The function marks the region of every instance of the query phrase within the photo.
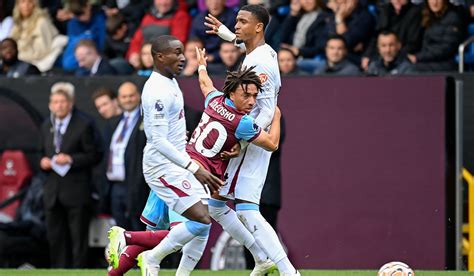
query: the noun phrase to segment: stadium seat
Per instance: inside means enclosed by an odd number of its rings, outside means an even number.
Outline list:
[[[0,161],[0,203],[16,195],[30,180],[32,176],[32,171],[25,155],[22,151],[16,150],[7,150],[3,152]],[[15,214],[20,202],[17,199],[16,201],[1,209],[0,212],[0,222],[11,222],[15,216]]]

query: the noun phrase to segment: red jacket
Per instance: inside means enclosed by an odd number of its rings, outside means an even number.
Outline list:
[[[132,53],[140,53],[141,48],[146,38],[148,41],[153,35],[160,34],[169,34],[175,36],[184,44],[187,40],[188,35],[191,22],[191,18],[187,11],[186,6],[181,4],[181,0],[179,7],[171,16],[165,16],[162,18],[158,18],[149,12],[144,16],[140,24],[131,41],[126,57],[129,58]]]

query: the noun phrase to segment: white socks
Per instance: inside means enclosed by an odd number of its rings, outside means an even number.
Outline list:
[[[201,257],[206,246],[208,239],[208,235],[204,236],[198,236],[193,239],[189,242],[183,246],[182,253],[183,253],[180,262],[179,266],[176,273],[176,276],[188,276],[194,269]]]
[[[190,241],[197,236],[202,235],[208,236],[208,233],[210,228],[210,224],[208,225],[193,221],[187,221],[176,226],[172,228],[167,236],[154,248],[147,253],[147,258],[150,262],[154,264],[159,265],[163,258],[172,253],[180,249],[186,244]]]
[[[256,263],[262,262],[266,260],[267,256],[264,252],[259,246],[256,242],[255,239],[245,226],[241,223],[237,216],[236,212],[227,206],[225,201],[218,200],[214,199],[209,199],[208,204],[209,212],[210,216],[220,224],[226,232],[227,232],[236,240],[247,248],[252,254],[254,258]]]
[[[280,273],[286,272],[295,273],[296,270],[287,257],[285,252],[274,230],[262,216],[258,209],[258,205],[247,203],[241,203],[236,206],[238,216],[245,226],[251,233],[260,247],[264,250],[267,255],[278,267]]]

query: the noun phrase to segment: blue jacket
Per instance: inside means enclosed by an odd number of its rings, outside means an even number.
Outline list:
[[[75,48],[78,42],[83,39],[92,39],[96,43],[99,53],[103,51],[105,45],[106,27],[106,18],[105,14],[101,11],[94,11],[91,19],[89,23],[82,22],[74,18],[70,19],[67,26],[67,35],[69,40],[63,54],[62,61],[63,69],[67,71],[73,71],[78,68],[78,64],[75,58],[74,53]]]
[[[219,61],[219,49],[221,40],[218,36],[209,34],[205,32],[208,28],[204,24],[205,20],[205,16],[210,12],[205,11],[200,13],[193,19],[189,35],[189,38],[198,38],[202,40],[206,49],[206,54],[215,56],[215,61]],[[234,33],[235,20],[237,13],[234,9],[225,8],[224,10],[217,18]]]

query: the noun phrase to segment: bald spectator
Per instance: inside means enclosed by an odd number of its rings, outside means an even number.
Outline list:
[[[118,116],[122,113],[122,111],[118,103],[117,96],[113,90],[109,88],[105,87],[101,87],[95,91],[92,95],[92,99],[97,110],[103,119],[109,119],[113,117]]]
[[[99,53],[97,48],[95,44],[92,40],[81,40],[77,45],[75,51],[75,56],[78,62],[79,66],[75,73],[76,76],[90,76],[111,75],[115,75],[116,73],[115,69],[111,66],[107,60],[103,59]]]
[[[148,195],[149,189],[143,177],[142,167],[143,149],[146,143],[146,138],[142,124],[142,118],[140,112],[140,94],[137,86],[130,82],[125,82],[118,88],[118,100],[120,105],[124,112],[121,116],[113,117],[110,121],[110,131],[106,131],[110,137],[106,137],[108,144],[106,176],[110,184],[111,213],[118,225],[124,228],[132,230],[139,230],[143,229],[143,224],[139,219]]]
[[[316,75],[322,74],[335,75],[359,75],[360,72],[357,66],[356,66],[347,59],[347,48],[345,40],[343,36],[339,35],[336,35],[329,37],[329,38],[326,44],[326,64],[315,71]]]
[[[18,59],[18,49],[16,41],[10,38],[5,38],[0,44],[0,76],[4,76],[12,78],[16,78],[25,76],[30,75],[39,75],[40,73],[37,67],[29,63],[22,61]]]
[[[208,62],[220,62],[219,51],[221,40],[217,35],[211,35],[206,33],[207,27],[203,23],[207,14],[211,14],[215,17],[232,31],[234,31],[235,20],[236,16],[236,10],[226,7],[226,0],[206,0],[205,2],[207,10],[201,12],[195,16],[192,22],[189,37],[192,38],[196,37],[197,38],[204,42],[204,46],[208,57]]]
[[[389,31],[385,31],[378,34],[377,45],[379,56],[378,58],[374,60],[369,64],[368,71],[368,75],[379,75],[377,76],[389,75],[406,74],[413,73],[413,67],[411,63],[404,52],[401,52],[402,46],[397,36],[394,32]]]

